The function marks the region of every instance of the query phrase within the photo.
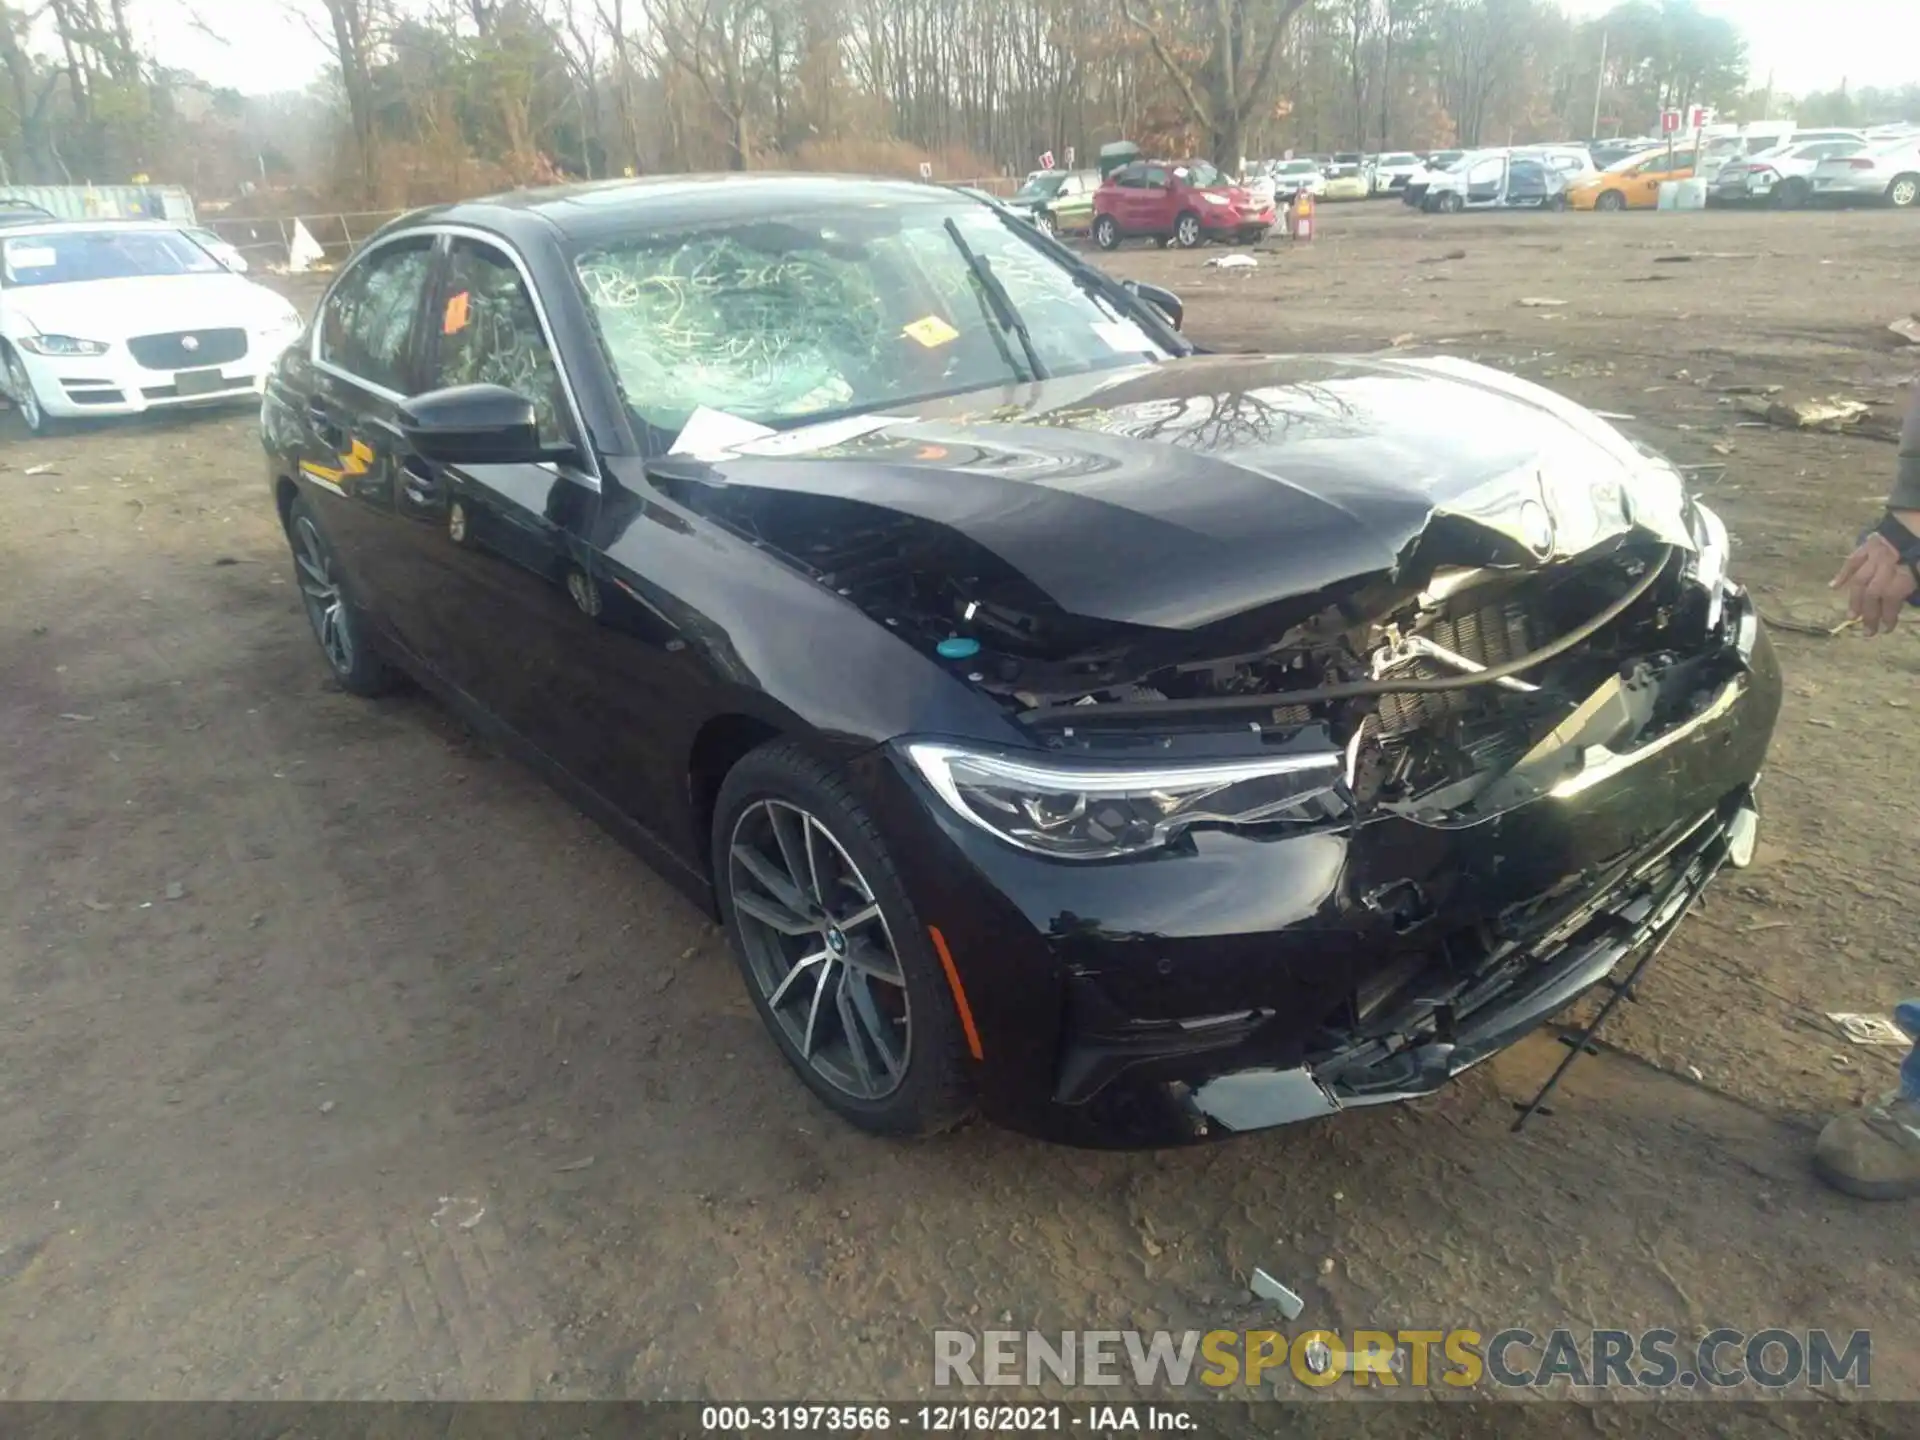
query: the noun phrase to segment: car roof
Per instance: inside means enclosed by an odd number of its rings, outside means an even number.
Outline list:
[[[929,182],[795,172],[759,172],[657,176],[583,183],[519,191],[412,211],[389,223],[379,234],[427,226],[466,225],[525,242],[538,232],[556,232],[569,243],[588,246],[650,226],[732,222],[821,208],[854,208],[952,204],[950,197],[971,188]]]

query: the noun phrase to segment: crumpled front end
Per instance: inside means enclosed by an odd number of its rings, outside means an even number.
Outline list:
[[[1223,1136],[1429,1092],[1531,1030],[1669,935],[1718,869],[1750,855],[1757,822],[1755,789],[1780,705],[1781,676],[1750,599],[1725,576],[1727,537],[1710,511],[1693,511],[1691,550],[1629,539],[1541,571],[1436,573],[1385,616],[1359,591],[1295,622],[1290,652],[1171,664],[1121,690],[1034,705],[1019,712],[1040,746],[1069,764],[1132,757],[1339,752],[1340,781],[1310,804],[1227,823],[1195,823],[1156,850],[1093,864],[1043,858],[1002,843],[902,774],[923,812],[910,883],[988,1002],[975,1005],[987,1053],[1022,1057],[985,1073],[986,1106],[1006,1123],[1072,1144],[1167,1145]]]

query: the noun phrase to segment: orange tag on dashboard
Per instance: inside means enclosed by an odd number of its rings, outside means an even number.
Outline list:
[[[463,291],[451,297],[446,304],[443,328],[443,333],[449,335],[457,334],[465,328],[469,322],[470,300],[470,293]]]
[[[958,337],[960,332],[938,315],[928,315],[905,326],[902,332],[925,348],[934,348],[949,343]]]

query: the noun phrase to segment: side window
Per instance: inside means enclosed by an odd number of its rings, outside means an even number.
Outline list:
[[[1119,170],[1114,177],[1115,184],[1123,188],[1140,188],[1143,182],[1144,167],[1129,165]]]
[[[1547,183],[1547,171],[1537,163],[1526,161],[1517,161],[1511,166],[1510,183],[1517,187],[1526,187],[1534,189],[1544,188]]]
[[[431,239],[424,237],[396,242],[359,260],[334,288],[323,309],[318,330],[319,358],[355,377],[395,393],[407,393],[412,386],[408,368],[409,346],[430,269]]]
[[[437,327],[440,333],[434,388],[471,384],[497,384],[535,403],[543,442],[558,446],[569,439],[564,398],[558,367],[518,269],[507,256],[490,245],[464,238],[455,238],[449,258],[444,303]]]
[[[1169,182],[1168,172],[1164,167],[1152,166],[1146,169],[1143,182],[1145,188],[1165,188]]]

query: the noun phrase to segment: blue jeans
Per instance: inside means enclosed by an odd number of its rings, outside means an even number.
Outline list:
[[[1897,1005],[1894,1016],[1895,1021],[1908,1036],[1916,1041],[1915,1047],[1904,1060],[1901,1067],[1901,1095],[1907,1099],[1920,1101],[1920,1001],[1908,1001]]]

